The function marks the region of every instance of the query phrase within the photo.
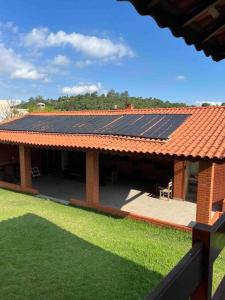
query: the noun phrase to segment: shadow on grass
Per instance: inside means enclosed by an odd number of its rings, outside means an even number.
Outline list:
[[[0,247],[1,251],[0,260],[0,281],[1,299],[90,299],[143,299],[148,293],[150,289],[157,285],[162,276],[158,273],[149,270],[133,262],[116,255],[92,244],[40,217],[32,214],[28,214],[21,217],[4,221],[0,225]]]

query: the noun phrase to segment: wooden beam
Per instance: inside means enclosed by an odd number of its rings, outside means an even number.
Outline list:
[[[200,34],[194,33],[192,37],[191,36],[190,38],[188,33],[186,38],[187,38],[189,43],[191,44],[195,44],[197,50],[203,50],[206,46],[207,48],[207,42],[220,31],[220,30],[225,29],[224,19],[222,18],[220,18],[210,30],[205,32],[202,34]]]
[[[194,21],[195,21],[195,19],[199,17],[206,12],[212,8],[221,1],[219,0],[214,1],[216,0],[212,1],[205,1],[204,5],[202,6],[196,10],[190,15],[189,14],[188,20],[185,21],[182,26],[185,27],[189,25]]]
[[[192,232],[193,232],[192,241],[193,245],[201,241],[203,244],[204,253],[203,260],[204,269],[203,279],[201,283],[198,287],[193,295],[192,294],[191,300],[197,300],[201,299],[205,300],[212,299],[212,294],[213,264],[225,246],[225,214],[212,226],[201,224],[196,224]],[[225,295],[225,276],[214,295],[213,300],[220,300],[225,299],[223,296]]]
[[[160,1],[164,7],[165,5],[170,8],[173,9],[173,7],[171,4],[169,7],[165,1],[157,0],[117,0],[120,1],[128,1],[132,3],[140,14],[144,15],[148,15],[150,14],[150,10],[155,7],[155,6],[160,4]],[[195,18],[203,13],[212,6],[219,2],[219,0],[206,0],[208,1],[204,1],[204,3],[200,5],[195,9],[188,15],[181,20],[181,25],[185,26],[194,20]]]
[[[225,29],[224,19],[220,19],[222,20],[211,30],[210,31],[207,35],[207,36],[200,42],[204,44],[206,42],[219,32],[221,30]]]
[[[154,6],[159,4],[161,1],[162,0],[153,0],[148,2],[150,3],[147,5],[149,9],[150,8],[154,7]]]
[[[202,264],[203,276],[201,281],[197,288],[195,290],[190,299],[193,300],[207,300],[211,299],[212,295],[212,279],[213,263],[210,259],[211,249],[211,237],[210,226],[201,224],[196,224],[192,232],[192,242],[193,246],[200,242],[200,240],[203,244],[203,250],[204,252]]]

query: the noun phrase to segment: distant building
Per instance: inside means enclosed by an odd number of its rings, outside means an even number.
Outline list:
[[[0,99],[0,121],[6,119],[8,119],[16,115],[17,115],[21,116],[26,114],[27,113],[29,112],[25,109],[22,109],[16,108],[17,105],[21,103],[21,101],[19,100],[6,100]]]
[[[41,102],[37,103],[37,105],[38,109],[42,110],[45,109],[45,105],[46,107],[45,103]]]

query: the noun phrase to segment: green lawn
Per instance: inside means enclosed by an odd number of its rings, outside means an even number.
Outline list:
[[[46,200],[41,200],[37,198],[0,189],[0,288],[1,294],[0,298],[4,300],[24,299],[64,299],[108,299],[144,299],[149,290],[155,287],[159,281],[163,278],[189,249],[191,245],[191,234],[168,229],[163,229],[127,219],[116,218],[76,208],[63,206]],[[225,271],[222,261],[225,257],[224,254],[216,264],[216,275],[218,281]]]

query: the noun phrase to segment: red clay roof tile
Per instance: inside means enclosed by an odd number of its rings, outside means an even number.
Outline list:
[[[152,154],[170,155],[190,157],[210,158],[225,159],[225,107],[208,107],[200,108],[198,107],[188,108],[172,108],[120,110],[110,111],[76,111],[72,112],[40,113],[31,113],[34,115],[72,115],[95,115],[128,114],[190,114],[191,116],[176,130],[175,130],[167,141],[152,140],[141,138],[136,138],[116,136],[69,134],[60,134],[38,133],[24,132],[8,131],[0,130],[0,142],[5,143],[12,143],[48,147],[60,147],[86,149],[108,150],[124,152],[128,152]]]

